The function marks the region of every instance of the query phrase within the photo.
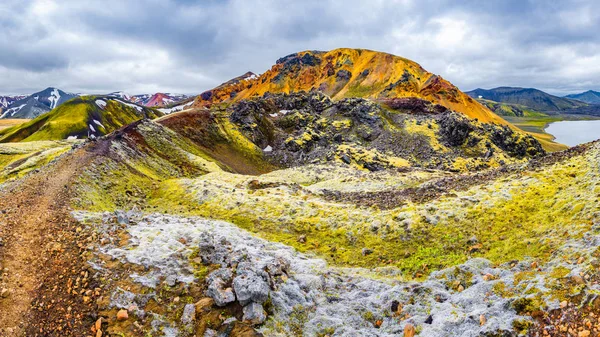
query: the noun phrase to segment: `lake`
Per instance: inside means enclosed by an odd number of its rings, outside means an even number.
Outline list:
[[[596,140],[600,138],[600,120],[579,120],[577,121],[560,121],[549,124],[545,131],[555,137],[555,141],[569,146],[573,146]]]

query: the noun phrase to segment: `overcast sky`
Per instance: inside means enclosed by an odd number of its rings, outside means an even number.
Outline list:
[[[89,0],[0,0],[0,94],[31,93],[49,86],[55,86],[68,91],[86,93],[103,93],[120,90],[135,94],[158,92],[199,93],[247,71],[263,73],[280,57],[302,50],[328,50],[340,47],[364,48],[388,52],[414,60],[430,71],[443,76],[465,91],[480,87],[513,86],[536,87],[558,95],[600,88],[600,1],[524,1],[505,1],[345,0],[230,0]]]

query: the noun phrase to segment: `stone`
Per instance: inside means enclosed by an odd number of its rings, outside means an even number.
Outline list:
[[[128,312],[126,309],[122,309],[118,311],[117,316],[117,320],[119,321],[123,321],[129,319]]]
[[[261,304],[253,302],[251,302],[243,308],[243,320],[249,322],[253,324],[258,324],[263,323],[266,319],[266,313],[263,308]]]
[[[184,309],[181,317],[181,321],[184,325],[188,325],[192,323],[193,322],[195,318],[196,308],[194,304],[185,304]]]
[[[216,283],[211,283],[208,288],[206,293],[213,299],[217,306],[224,306],[235,301],[235,295],[232,288],[228,287],[229,288],[222,288],[222,284]]]
[[[100,319],[99,317],[95,324],[95,328],[97,331],[101,330],[102,320],[101,316]]]
[[[568,302],[565,300],[559,303],[561,309],[562,308],[566,308],[568,306]]]
[[[194,304],[195,306],[195,311],[198,312],[204,311],[206,309],[210,309],[211,306],[215,303],[213,299],[209,297],[207,297],[200,300],[196,303]]]
[[[262,304],[267,300],[270,290],[268,283],[264,279],[264,278],[252,271],[243,271],[233,280],[233,287],[238,300],[242,306],[252,302]]]
[[[369,255],[373,253],[373,250],[369,248],[363,248],[362,251],[362,255],[364,256]]]
[[[123,211],[121,210],[114,211],[117,218],[117,223],[123,225],[128,225],[129,223],[129,218],[127,214]]]
[[[430,314],[424,322],[424,323],[428,324],[432,324],[433,322],[433,316],[431,315]]]
[[[405,325],[404,329],[404,333],[403,337],[414,337],[416,332],[415,326],[409,323]]]
[[[488,273],[487,273],[483,276],[483,280],[486,281],[494,280],[495,278],[492,274]]]
[[[0,298],[7,298],[9,295],[9,290],[5,288],[4,288],[0,290]]]
[[[224,306],[230,303],[235,301],[235,295],[231,287],[227,286],[231,280],[232,276],[232,271],[226,268],[221,268],[208,275],[207,279],[208,287],[206,293],[207,296],[211,297],[218,306]]]

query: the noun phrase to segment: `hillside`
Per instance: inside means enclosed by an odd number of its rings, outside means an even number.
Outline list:
[[[492,122],[507,124],[502,119],[475,101],[443,78],[428,72],[415,62],[390,54],[361,49],[336,49],[328,52],[318,51],[305,51],[289,55],[278,60],[272,68],[256,78],[250,76],[240,81],[222,85],[198,96],[195,105],[199,106],[226,101],[238,101],[245,98],[261,96],[267,92],[278,93],[318,90],[336,99],[358,97],[375,99],[412,97],[421,98],[443,106],[484,122]]]
[[[14,101],[8,106],[0,116],[0,118],[13,118],[33,119],[57,107],[71,99],[77,97],[77,94],[67,93],[59,89],[50,87],[44,90]]]
[[[465,93],[474,98],[479,98],[496,102],[514,104],[527,107],[534,110],[542,112],[557,112],[585,107],[589,104],[576,100],[554,96],[537,89],[529,88],[499,87],[490,90],[482,89],[477,89]]]
[[[599,144],[591,144],[486,171],[460,173],[409,166],[400,159],[383,166],[393,155],[385,150],[386,144],[406,144],[406,150],[422,153],[416,143],[389,137],[403,132],[422,133],[421,143],[440,142],[434,156],[470,148],[470,139],[493,134],[493,129],[424,101],[388,101],[387,110],[368,100],[352,99],[331,100],[319,93],[268,96],[239,102],[226,108],[200,109],[172,114],[154,121],[140,120],[97,140],[65,150],[66,143],[44,143],[45,149],[56,148],[54,156],[26,169],[31,173],[0,187],[0,197],[10,196],[0,219],[15,225],[2,234],[10,248],[23,253],[6,255],[1,262],[12,271],[2,281],[11,301],[0,301],[1,323],[8,326],[34,303],[32,314],[23,331],[50,333],[64,318],[63,307],[70,306],[75,318],[61,330],[67,336],[102,330],[102,335],[143,336],[168,331],[173,335],[199,336],[236,331],[232,336],[375,335],[392,336],[412,327],[421,336],[509,336],[558,328],[564,323],[578,325],[597,310],[584,302],[593,297],[598,246],[596,222]],[[223,164],[216,154],[281,161],[293,156],[294,164],[250,175]],[[338,128],[346,150],[330,160],[314,161],[327,145],[333,127]],[[31,156],[30,143],[0,144],[0,150],[21,151],[23,156]],[[382,150],[374,156],[351,149],[360,147]],[[312,124],[308,119],[316,113],[327,121]],[[48,245],[27,245],[39,235]],[[57,310],[36,310],[52,300]],[[489,137],[500,145],[511,137]],[[320,135],[308,141],[304,134]],[[370,128],[362,129],[359,120]]]
[[[587,103],[592,104],[600,104],[600,92],[590,90],[582,93],[566,95],[565,97],[568,98],[573,99]]]
[[[52,140],[94,138],[107,134],[122,126],[143,118],[154,118],[163,115],[159,112],[113,98],[98,96],[85,96],[73,99],[42,115],[28,122],[8,129],[0,130],[0,143],[26,141]]]

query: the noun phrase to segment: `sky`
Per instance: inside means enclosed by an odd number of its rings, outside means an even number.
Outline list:
[[[341,47],[363,48],[387,52],[414,60],[431,72],[441,75],[463,90],[504,86],[534,87],[560,95],[600,88],[600,1],[570,0],[553,1],[497,0],[476,1],[414,0],[203,0],[0,0],[0,94],[27,94],[52,86],[76,93],[103,93],[122,91],[132,94],[162,92],[197,94],[250,70],[259,74],[270,68],[279,57],[303,50],[329,50]]]

